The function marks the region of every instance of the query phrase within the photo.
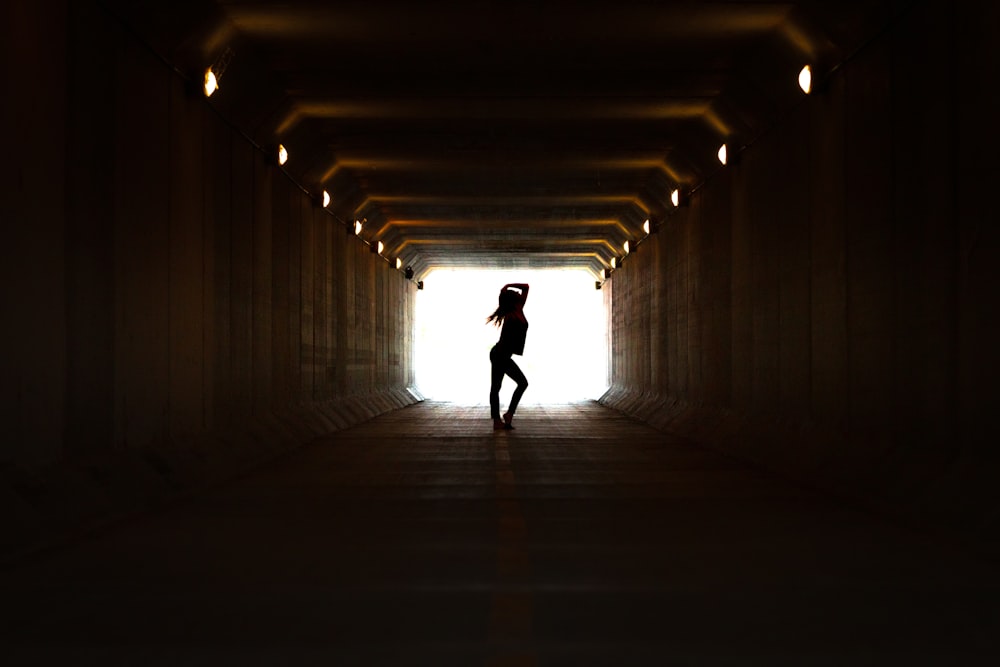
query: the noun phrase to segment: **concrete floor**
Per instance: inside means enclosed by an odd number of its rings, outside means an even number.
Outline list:
[[[6,664],[584,665],[683,664],[716,665],[956,665],[995,664],[1000,623],[1000,576],[991,564],[713,453],[686,445],[595,403],[523,408],[515,432],[492,432],[486,408],[424,402],[330,436],[252,474],[160,511],[110,527],[84,541],[5,568],[0,574],[0,635]]]

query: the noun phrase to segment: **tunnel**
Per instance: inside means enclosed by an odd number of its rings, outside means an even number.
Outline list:
[[[11,0],[0,9],[6,159],[0,161],[3,298],[0,473],[0,630],[5,664],[665,665],[995,665],[1000,625],[997,309],[998,4],[981,1],[582,2],[230,0]],[[607,379],[595,396],[548,402],[544,377],[534,372],[510,430],[491,421],[488,349],[500,332],[486,323],[502,287],[531,272],[580,276],[578,289],[601,302],[598,343],[583,342],[573,358]],[[479,369],[481,389],[441,401],[418,383],[418,303],[442,288],[441,276],[477,270],[499,276],[481,298],[457,299],[433,335],[459,373]],[[545,287],[533,281],[522,311],[530,323],[521,360],[542,368],[583,334],[573,312],[548,320]],[[462,320],[493,339],[470,352],[457,344]]]

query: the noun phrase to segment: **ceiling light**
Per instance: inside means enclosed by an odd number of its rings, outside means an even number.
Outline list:
[[[361,221],[360,220],[356,220],[354,226],[354,230],[356,235],[360,235],[362,230],[363,225]]]
[[[217,78],[211,67],[206,69],[204,80],[204,93],[206,97],[210,97],[219,87]]]
[[[381,255],[382,254],[384,249],[384,245],[382,241],[378,241],[377,246],[377,253]]]
[[[674,207],[679,207],[680,203],[680,193],[679,189],[675,189],[671,192],[670,199]]]
[[[717,153],[718,158],[722,165],[727,165],[727,148],[726,144],[722,144]]]
[[[288,153],[286,149],[283,145],[279,144],[277,151],[278,157],[278,161],[279,165],[284,165],[288,160]]]
[[[805,94],[810,94],[812,89],[812,74],[810,65],[807,65],[803,67],[798,76],[798,84]]]
[[[616,270],[617,266],[617,258],[612,256],[611,261],[611,268]]]
[[[647,236],[650,232],[650,220],[646,219],[643,225],[643,229],[646,235],[647,233]]]
[[[625,240],[623,244],[623,249],[626,255],[630,252],[630,244],[628,240]]]
[[[402,262],[401,258],[397,258],[396,261],[395,266],[397,270],[401,269],[402,267]]]
[[[331,201],[331,197],[328,191],[324,189],[322,192],[322,203],[324,209],[329,206]]]

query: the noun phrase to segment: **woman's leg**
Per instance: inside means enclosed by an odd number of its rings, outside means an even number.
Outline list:
[[[505,417],[505,421],[509,423],[515,412],[521,398],[528,385],[528,381],[523,373],[514,361],[509,357],[505,366],[504,372],[514,380],[517,385],[513,393],[508,410]]]
[[[497,352],[496,347],[490,350],[491,370],[491,384],[489,397],[490,403],[491,417],[495,420],[500,420],[499,403],[499,393],[506,367],[506,361],[510,359]]]

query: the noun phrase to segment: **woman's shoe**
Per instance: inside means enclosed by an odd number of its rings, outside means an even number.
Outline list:
[[[493,430],[503,430],[508,428],[504,421],[500,419],[493,419]]]
[[[504,413],[503,417],[504,427],[509,430],[513,430],[515,428],[511,424],[512,419],[512,415],[508,412],[509,413]]]

